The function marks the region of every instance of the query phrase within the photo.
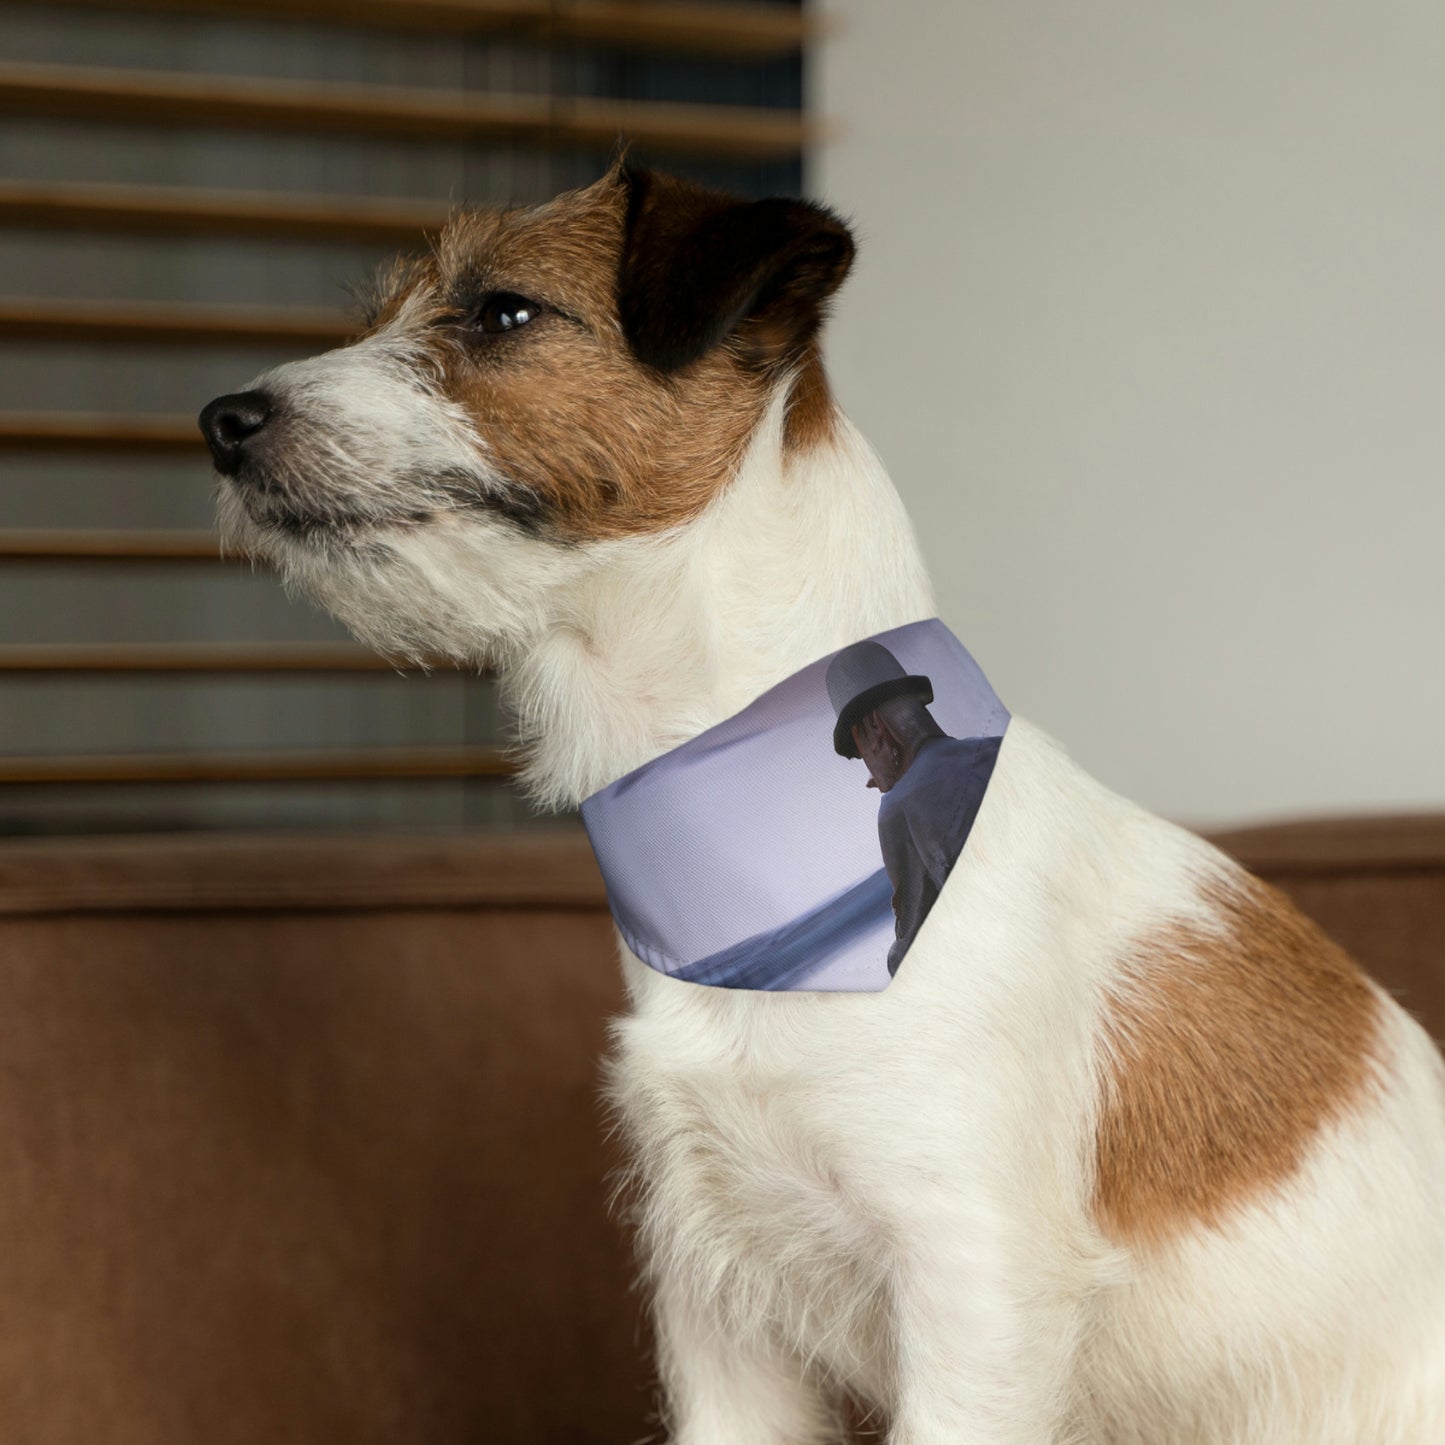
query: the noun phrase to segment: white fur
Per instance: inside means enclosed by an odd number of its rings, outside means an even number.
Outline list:
[[[880,1406],[894,1445],[1420,1445],[1445,1438],[1445,1133],[1440,1060],[1420,1030],[1389,1002],[1382,1091],[1363,1111],[1323,1133],[1290,1186],[1242,1208],[1223,1231],[1194,1230],[1162,1253],[1138,1254],[1109,1243],[1090,1215],[1102,1006],[1130,941],[1171,920],[1208,917],[1201,887],[1231,872],[1213,849],[1106,792],[1025,721],[1013,721],[971,840],[896,981],[881,995],[779,994],[706,989],[666,978],[623,953],[633,1010],[617,1024],[611,1091],[636,1154],[641,1234],[654,1295],[669,1418],[676,1445],[798,1445],[835,1439],[835,1406],[845,1390]],[[730,714],[799,667],[853,640],[933,614],[930,589],[907,520],[877,458],[846,423],[833,444],[785,460],[780,392],[732,484],[699,520],[670,534],[563,549],[470,514],[382,534],[368,551],[260,535],[240,516],[231,525],[369,639],[389,649],[501,659],[537,793],[565,805]],[[282,369],[273,386],[315,377]]]

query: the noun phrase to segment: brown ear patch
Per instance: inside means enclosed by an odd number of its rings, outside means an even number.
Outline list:
[[[1096,1144],[1095,1214],[1106,1233],[1134,1243],[1158,1244],[1191,1225],[1219,1226],[1231,1210],[1282,1184],[1299,1168],[1320,1129],[1363,1101],[1372,1081],[1380,1021],[1380,1001],[1352,961],[1274,889],[1243,874],[1211,897],[1220,923],[1219,930],[1178,922],[1135,945],[1127,977],[1110,1002],[1104,1025],[1106,1049]]]
[[[794,362],[821,325],[829,298],[845,278],[854,257],[854,242],[843,220],[819,205],[783,197],[747,202],[657,172],[625,170],[628,204],[618,276],[618,311],[624,334],[638,359],[664,376],[682,370],[730,338],[740,359],[761,369]]]

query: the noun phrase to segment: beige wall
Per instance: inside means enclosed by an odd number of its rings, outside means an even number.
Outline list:
[[[1177,3],[1052,0],[828,0],[843,27],[814,70],[814,102],[847,129],[813,166],[809,188],[854,218],[863,252],[829,332],[833,375],[843,403],[883,454],[917,521],[938,582],[941,611],[980,659],[1009,705],[1051,730],[1105,782],[1174,817],[1208,823],[1315,811],[1445,807],[1445,83],[1445,10],[1429,4]]]

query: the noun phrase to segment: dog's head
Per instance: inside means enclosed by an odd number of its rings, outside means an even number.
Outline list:
[[[536,613],[536,592],[580,571],[610,545],[683,527],[725,489],[779,386],[792,387],[790,429],[799,445],[825,428],[830,407],[813,340],[829,298],[849,269],[854,249],[846,226],[824,209],[795,200],[741,201],[656,173],[617,167],[597,184],[535,208],[459,212],[429,255],[397,265],[379,287],[367,330],[355,342],[316,358],[283,366],[205,407],[200,421],[218,471],[221,522],[228,544],[272,561],[370,641],[403,654],[504,655]]]

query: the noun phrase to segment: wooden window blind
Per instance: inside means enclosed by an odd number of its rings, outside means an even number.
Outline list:
[[[419,247],[457,201],[527,203],[596,178],[621,135],[641,158],[750,195],[800,190],[802,154],[821,134],[801,105],[803,54],[815,31],[801,4],[704,0],[58,0],[0,3],[0,834],[207,828],[533,826],[536,822],[515,789],[492,681],[442,670],[400,672],[248,565],[220,559],[211,529],[210,468],[193,418],[204,402],[278,362],[341,343],[355,325],[347,291],[395,251]]]

